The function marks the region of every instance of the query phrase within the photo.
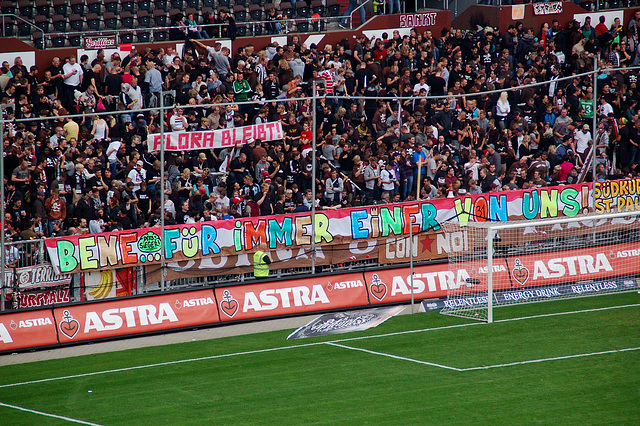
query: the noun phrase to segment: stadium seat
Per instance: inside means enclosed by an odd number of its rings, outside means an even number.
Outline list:
[[[134,37],[133,33],[120,33],[120,43],[123,44],[129,44],[133,43]]]
[[[149,31],[145,31],[143,32],[139,32],[137,35],[137,41],[140,43],[149,43],[151,40],[151,32]]]
[[[261,6],[262,4],[262,0],[251,0],[251,4],[254,5],[256,5]],[[266,11],[266,8],[265,9]]]
[[[163,27],[167,26],[168,19],[165,11],[164,11],[160,9],[155,9],[152,14],[155,26],[159,27]]]
[[[66,41],[66,37],[56,37],[52,39],[52,47],[56,48],[60,48],[65,46]]]
[[[243,37],[247,36],[247,27],[244,25],[238,25],[237,28],[237,36],[239,37]],[[243,7],[241,6],[235,6],[238,7]]]
[[[114,30],[118,29],[118,20],[117,15],[113,12],[107,11],[109,12],[105,12],[104,17],[104,22],[105,28]]]
[[[135,9],[135,1],[131,0],[123,0],[121,4],[121,11],[127,11],[131,13],[133,13]]]
[[[138,26],[144,28],[149,28],[151,25],[151,20],[152,16],[151,15],[148,11],[144,10],[139,10],[137,14],[137,16]]]
[[[154,32],[154,41],[159,42],[164,42],[168,40],[168,32],[166,31],[159,30]]]
[[[282,2],[280,5],[280,9],[283,14],[284,17],[285,15],[287,19],[295,19],[295,10],[290,2]]]
[[[18,21],[18,35],[21,37],[27,37],[31,35],[32,27],[32,25],[22,21]]]
[[[99,15],[95,13],[89,13],[87,16],[87,27],[89,30],[96,31],[100,30],[100,28],[101,20]]]
[[[104,0],[105,11],[105,15],[107,11],[108,12],[112,13],[117,14],[119,9],[119,0]]]
[[[593,6],[593,2],[590,0],[581,0],[579,4],[584,10],[591,11],[591,9]]]
[[[84,30],[84,21],[82,17],[80,15],[76,14],[72,14],[69,18],[70,25],[71,31],[79,32]]]
[[[325,18],[327,15],[327,9],[321,0],[315,0],[311,2],[312,15],[318,14],[321,18]],[[317,32],[321,32],[325,30],[326,21],[323,19],[318,19],[313,22],[313,30]]]
[[[339,5],[338,0],[327,0],[327,11],[328,15],[332,17],[336,17],[341,16],[340,7],[340,3]]]
[[[263,10],[260,6],[255,4],[251,4],[249,7],[249,13],[252,21],[262,21],[263,19]]]
[[[246,8],[243,6],[236,5],[238,6],[234,6],[233,11],[233,15],[236,21],[239,22],[246,22],[248,16]],[[239,31],[238,30],[238,35],[240,35]]]
[[[45,47],[44,38],[40,35],[33,39],[33,42],[36,49],[40,50],[44,50]]]
[[[219,6],[219,7],[223,8],[222,7],[229,9],[230,9],[230,4],[231,4],[230,0],[218,0]]]
[[[85,10],[85,5],[84,0],[70,0],[71,12],[72,14],[76,14],[82,16],[84,16]]]
[[[194,14],[194,18],[196,22],[199,22],[200,19],[198,10],[197,10],[194,8],[186,8],[184,13],[185,17],[192,13]]]
[[[200,0],[187,0],[187,7],[189,8],[193,8],[198,9],[200,5]]]
[[[620,0],[609,0],[609,7],[613,9],[617,9],[621,7],[621,3]]]
[[[87,0],[87,5],[89,13],[95,13],[100,15],[102,12],[102,0]]]
[[[67,17],[67,16],[69,12],[69,4],[67,0],[54,0],[53,2],[54,10],[54,14],[59,15],[63,15],[61,16]]]
[[[54,28],[54,32],[62,33],[67,31],[67,19],[65,16],[55,14],[52,19]]]
[[[15,23],[12,19],[8,18],[6,18],[4,22],[3,33],[3,37],[13,37],[15,34]]]
[[[152,3],[151,0],[138,0],[137,5],[138,11],[143,10],[147,10],[145,11],[151,12],[151,7]]]
[[[49,0],[36,0],[36,11],[37,15],[45,16],[45,17],[49,18],[52,16],[51,5]]]
[[[20,0],[18,3],[18,8],[20,16],[24,18],[33,19],[34,15],[34,11],[33,4],[30,0]]]
[[[246,8],[248,5],[248,1],[246,0],[235,0],[234,5],[237,6],[244,6]]]
[[[262,24],[253,24],[252,29],[254,37],[255,36],[261,36],[263,33],[264,29]]]
[[[35,24],[39,29],[45,33],[49,33],[50,31],[50,19],[45,16],[39,15],[35,17]]]
[[[120,14],[120,18],[121,26],[128,29],[134,29],[135,27],[135,22],[133,14],[130,12],[123,12]]]
[[[297,16],[300,18],[309,18],[311,15],[311,10],[307,3],[304,1],[299,1],[295,4]]]
[[[6,0],[7,1],[2,1],[0,4],[0,11],[4,14],[11,14],[15,15],[17,10],[16,8],[16,4],[14,1]]]
[[[166,12],[169,10],[169,4],[168,0],[159,0],[155,1],[155,10],[162,10]]]
[[[81,36],[77,35],[75,35],[70,37],[69,38],[69,42],[70,46],[75,47],[79,47],[81,44]]]
[[[203,9],[206,8],[210,8],[208,7],[215,9],[216,7],[216,1],[214,0],[203,0]]]
[[[174,9],[184,10],[185,8],[184,4],[184,0],[171,0],[171,8]]]

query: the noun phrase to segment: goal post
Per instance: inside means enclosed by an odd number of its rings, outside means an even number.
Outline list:
[[[518,304],[598,295],[640,289],[640,211],[586,215],[539,220],[527,220],[503,222],[473,221],[464,223],[451,221],[444,224],[444,232],[462,232],[468,242],[464,250],[449,254],[449,270],[455,279],[448,286],[442,314],[493,322],[493,308]]]

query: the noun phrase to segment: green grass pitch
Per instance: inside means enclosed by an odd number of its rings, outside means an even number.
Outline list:
[[[366,332],[286,342],[289,330],[10,366],[0,367],[0,405],[0,424],[12,425],[93,423],[113,425],[150,424],[470,424],[640,424],[640,294],[632,293],[533,304],[495,309],[496,323],[484,324],[432,313],[398,316]],[[19,411],[16,406],[42,413]]]

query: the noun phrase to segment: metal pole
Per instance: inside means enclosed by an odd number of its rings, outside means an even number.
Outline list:
[[[311,256],[312,274],[315,274],[316,258],[315,233],[316,231],[316,152],[317,144],[316,140],[317,136],[317,81],[312,81],[312,96],[313,94],[312,103],[313,110],[312,129],[312,205],[311,210],[312,214],[311,223],[312,227],[311,240]]]
[[[597,115],[596,111],[597,103],[597,79],[598,59],[597,54],[594,55],[593,90],[593,104],[592,111],[593,109],[592,138],[592,173],[593,191],[592,189],[593,197],[593,207],[595,212],[595,194],[596,172],[596,155],[597,149],[596,142],[597,120]]]
[[[164,97],[162,91],[160,93],[160,111],[159,115],[160,119],[160,139],[161,143],[160,156],[161,167],[160,176],[160,198],[161,210],[160,227],[161,234],[160,239],[161,261],[161,269],[160,273],[161,277],[161,290],[165,292],[165,270],[166,264],[164,239],[165,223],[165,195],[164,191],[165,183],[164,179],[165,177],[165,150],[164,131],[165,133],[164,124]]]
[[[592,184],[592,208],[595,213],[596,199],[595,192],[596,178],[596,157],[597,147],[596,142],[597,120],[597,114],[596,110],[597,104],[597,82],[598,56],[596,52],[594,56],[593,85],[593,108],[592,152],[592,177],[593,175]],[[595,245],[596,242],[596,228],[594,222],[592,240]]]
[[[410,261],[410,272],[411,282],[410,286],[411,296],[411,313],[414,314],[414,287],[413,283],[414,275],[413,242],[412,221],[412,217],[409,213],[409,239]]]
[[[5,173],[4,168],[4,143],[3,139],[4,131],[4,105],[0,105],[0,180],[1,178],[0,187],[0,244],[1,248],[0,263],[1,289],[0,311],[4,311],[5,309],[6,288],[5,283],[5,267],[6,261],[5,238],[5,192],[4,177]]]

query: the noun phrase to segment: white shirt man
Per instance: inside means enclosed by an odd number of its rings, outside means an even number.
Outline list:
[[[73,87],[78,87],[82,83],[83,69],[81,65],[76,62],[76,58],[74,56],[70,56],[69,60],[70,61],[63,66],[64,82],[65,85]]]
[[[186,118],[183,114],[183,108],[178,108],[175,114],[173,114],[170,120],[170,123],[172,131],[178,131],[185,130],[188,125]]]
[[[585,123],[580,131],[576,130],[574,136],[576,143],[576,152],[580,154],[584,154],[587,149],[588,149],[589,143],[592,139],[591,133],[589,131],[589,126]]]
[[[128,176],[134,184],[133,190],[136,191],[140,190],[140,184],[146,180],[146,171],[143,167],[143,163],[141,160],[137,160],[136,167],[129,172]]]

